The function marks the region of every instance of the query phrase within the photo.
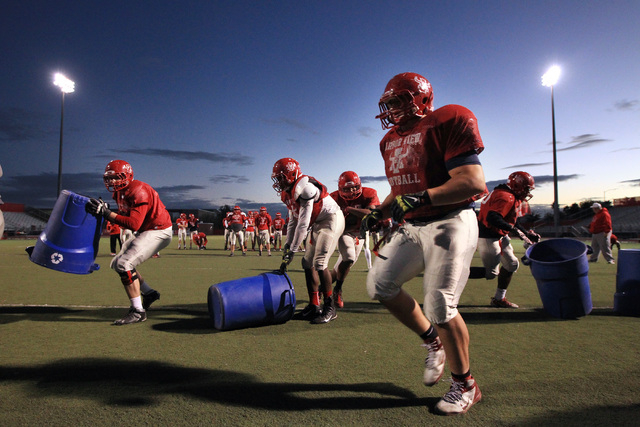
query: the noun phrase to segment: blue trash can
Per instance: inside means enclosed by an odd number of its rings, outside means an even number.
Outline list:
[[[616,291],[614,295],[614,312],[622,315],[635,316],[640,316],[640,249],[626,249],[618,251],[618,256],[616,282]]]
[[[263,325],[285,323],[293,317],[296,304],[295,289],[286,273],[273,272],[271,273],[263,273],[257,276],[219,283],[211,286],[208,292],[208,305],[209,313],[214,322],[214,327],[219,330],[228,330]]]
[[[62,190],[54,206],[53,210],[44,230],[40,235],[35,245],[26,249],[31,261],[47,268],[67,273],[80,274],[87,274],[99,269],[99,265],[94,263],[99,247],[103,218],[97,218],[85,211],[85,205],[90,199],[67,190]]]
[[[571,319],[589,314],[592,309],[592,303],[588,277],[589,266],[587,256],[588,246],[578,240],[557,238],[542,241],[528,248],[525,254],[533,276],[536,281],[544,309],[550,314],[558,318]]]

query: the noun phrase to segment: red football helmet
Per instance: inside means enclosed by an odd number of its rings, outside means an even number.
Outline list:
[[[279,212],[276,213],[276,218],[281,218],[281,213]]]
[[[234,213],[236,211],[241,211],[241,208],[240,207],[236,205],[236,207],[235,205],[233,209]]]
[[[533,197],[531,191],[535,189],[535,185],[533,177],[529,173],[521,171],[517,171],[510,174],[507,181],[507,185],[518,199],[525,201],[527,201]]]
[[[353,200],[357,198],[362,194],[362,190],[361,181],[359,177],[355,172],[351,171],[346,171],[340,175],[338,184],[340,196],[345,200]]]
[[[261,207],[259,211],[260,215],[261,215],[265,216],[267,213],[267,208],[265,207]]]
[[[282,158],[275,163],[271,177],[273,182],[273,188],[279,193],[286,190],[293,185],[300,176],[302,174],[299,163],[294,159],[290,158]]]
[[[108,191],[113,192],[119,191],[125,189],[133,180],[134,174],[131,166],[128,162],[121,160],[112,160],[107,165],[103,177],[104,183]]]
[[[187,218],[185,213],[181,213],[180,216],[181,219],[185,219]]]
[[[383,129],[388,129],[396,125],[402,125],[411,119],[417,116],[422,116],[433,110],[433,93],[431,85],[426,78],[418,74],[409,72],[396,75],[389,81],[379,102],[380,114],[375,117],[381,120]]]

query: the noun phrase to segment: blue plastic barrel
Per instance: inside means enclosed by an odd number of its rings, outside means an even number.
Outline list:
[[[558,318],[571,319],[589,314],[592,309],[592,303],[588,277],[589,266],[587,256],[587,245],[577,240],[557,238],[542,241],[527,249],[525,255],[529,262],[532,274],[536,281],[544,309],[550,314]]]
[[[291,319],[295,311],[296,301],[294,287],[286,273],[272,272],[274,273],[263,273],[257,276],[219,283],[211,286],[208,292],[208,307],[210,315],[214,322],[214,327],[219,330],[228,330],[263,325],[284,323]]]
[[[44,231],[40,235],[35,246],[27,248],[30,260],[39,265],[55,270],[67,273],[80,274],[87,274],[99,269],[99,265],[94,263],[99,248],[99,244],[102,228],[102,217],[97,218],[85,211],[85,205],[90,199],[67,190],[63,190],[58,197]]]
[[[616,291],[614,295],[614,312],[623,315],[636,316],[640,316],[640,249],[626,249],[618,251],[617,271],[616,280]]]

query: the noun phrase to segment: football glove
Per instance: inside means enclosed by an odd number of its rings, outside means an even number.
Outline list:
[[[530,230],[525,233],[525,234],[530,241],[534,243],[538,243],[540,241],[541,237],[540,235],[536,233],[532,230]]]
[[[420,193],[408,194],[396,196],[391,205],[392,218],[399,223],[404,219],[404,215],[408,212],[422,206],[431,204],[431,201],[427,191]]]
[[[527,248],[533,245],[533,243],[523,231],[519,229],[514,227],[514,230],[524,242],[524,246]]]
[[[377,209],[373,209],[371,212],[363,217],[361,223],[361,230],[363,233],[370,230],[374,229],[378,222],[383,219],[383,215],[381,210]]]
[[[85,205],[86,212],[95,216],[101,216],[105,218],[108,218],[111,212],[109,209],[109,205],[100,198],[99,199],[91,198]]]

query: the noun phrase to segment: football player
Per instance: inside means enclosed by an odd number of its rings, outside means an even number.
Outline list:
[[[230,257],[234,256],[235,248],[237,239],[244,256],[246,256],[246,251],[244,243],[244,233],[243,231],[246,227],[247,219],[245,215],[239,206],[234,206],[233,210],[231,215],[227,217],[228,222],[231,236],[229,244],[230,250]]]
[[[517,220],[528,211],[528,201],[532,196],[531,192],[535,187],[534,179],[528,172],[517,171],[510,174],[506,183],[498,185],[482,203],[478,214],[479,230],[478,250],[484,267],[471,267],[469,278],[484,278],[491,280],[497,277],[497,289],[490,302],[491,306],[501,308],[519,308],[517,304],[511,302],[506,299],[506,292],[513,275],[519,267],[519,261],[513,250],[509,233],[517,233],[527,246],[540,240],[540,236],[534,232],[523,228]]]
[[[275,251],[277,245],[277,251],[281,251],[282,247],[282,240],[283,232],[285,225],[285,221],[282,217],[280,212],[277,212],[274,220],[273,221],[273,232],[274,230],[273,245]]]
[[[204,232],[200,232],[195,235],[194,240],[199,250],[206,250],[206,246],[208,242],[208,240],[205,233]]]
[[[357,210],[367,209],[368,210],[375,209],[380,203],[376,189],[362,186],[359,176],[354,171],[345,171],[340,175],[338,183],[338,190],[331,193],[331,197],[335,200],[342,210],[345,217],[345,229],[338,242],[339,257],[331,271],[332,279],[336,284],[333,290],[334,300],[337,307],[342,308],[344,304],[342,297],[342,286],[352,266],[356,262],[368,236],[366,231],[364,238],[360,236],[361,221],[362,215],[357,215]],[[370,250],[365,246],[365,253],[368,265],[370,264]]]
[[[265,246],[268,252],[268,256],[271,256],[271,251],[270,236],[272,225],[272,218],[268,213],[266,207],[260,207],[259,213],[255,219],[255,223],[258,230],[258,237],[259,253],[260,257]]]
[[[121,251],[113,258],[110,266],[118,273],[131,303],[128,313],[122,318],[114,322],[115,326],[142,322],[147,319],[146,311],[152,303],[160,298],[160,293],[149,286],[141,276],[136,267],[169,245],[172,239],[172,221],[170,215],[154,189],[148,184],[134,179],[133,169],[128,162],[121,160],[113,160],[107,164],[103,177],[105,186],[113,195],[113,200],[117,203],[118,213],[112,212],[106,202],[92,197],[86,205],[86,211],[96,216],[102,216],[108,221],[137,232],[135,236],[124,242]]]
[[[244,234],[244,246],[245,244],[244,251],[248,250],[249,242],[250,242],[252,247],[252,251],[255,251],[255,243],[256,239],[255,226],[255,213],[252,211],[248,211],[246,219],[246,222]]]
[[[224,238],[225,242],[224,246],[224,250],[227,250],[229,246],[231,232],[230,232],[228,219],[232,214],[231,210],[230,211],[226,213],[225,218],[223,218],[222,222],[224,230]]]
[[[192,243],[194,242],[194,238],[198,233],[198,227],[199,219],[195,217],[194,213],[190,213],[188,219],[188,228],[190,235],[190,239],[189,241],[190,245],[189,249],[192,249]],[[186,245],[185,248],[186,250]]]
[[[339,239],[344,230],[344,217],[339,206],[329,194],[325,186],[311,176],[302,174],[299,163],[291,158],[282,158],[274,164],[272,175],[273,186],[289,210],[286,241],[284,248],[282,270],[291,262],[295,253],[301,250],[301,246],[308,233],[312,236],[307,244],[302,263],[310,302],[297,317],[309,320],[314,324],[328,323],[337,317],[332,295],[331,273],[328,268],[329,259],[335,250]],[[320,309],[320,290],[324,296],[322,309]]]
[[[389,216],[402,225],[380,251],[367,278],[369,296],[380,301],[402,323],[421,337],[428,352],[423,380],[426,386],[435,385],[444,373],[445,356],[453,377],[451,388],[436,405],[438,413],[450,415],[464,413],[482,397],[470,370],[468,329],[456,307],[468,278],[470,264],[477,244],[478,224],[473,208],[474,200],[486,191],[484,174],[478,155],[484,148],[474,114],[465,107],[449,104],[434,111],[432,87],[427,79],[417,73],[403,73],[393,77],[388,83],[379,102],[380,113],[377,117],[388,131],[379,144],[391,192],[378,208],[362,219],[365,230]],[[403,283],[423,273],[424,313],[414,298],[402,288]]]
[[[178,250],[182,249],[186,250],[187,234],[188,221],[187,217],[185,213],[181,213],[179,217],[176,219],[176,223],[178,231]]]

